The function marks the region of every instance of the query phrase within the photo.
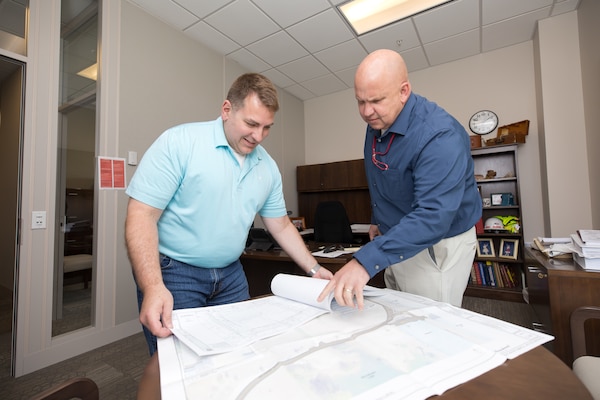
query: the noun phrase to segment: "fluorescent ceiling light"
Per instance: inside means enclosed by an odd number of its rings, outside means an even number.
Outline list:
[[[353,0],[337,7],[355,31],[357,36],[397,21],[407,18],[421,12],[452,0]]]
[[[97,79],[98,67],[97,63],[94,64],[78,72],[77,75],[96,81]]]

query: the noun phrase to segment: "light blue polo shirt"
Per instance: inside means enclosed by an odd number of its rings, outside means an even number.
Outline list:
[[[241,168],[225,137],[222,118],[213,121],[183,124],[167,130],[154,142],[144,155],[126,191],[130,197],[163,211],[158,223],[159,241],[159,251],[172,258],[198,267],[223,268],[238,259],[244,249],[249,229],[257,213],[265,217],[280,217],[286,215],[281,176],[276,164],[263,147],[259,146],[248,155]]]

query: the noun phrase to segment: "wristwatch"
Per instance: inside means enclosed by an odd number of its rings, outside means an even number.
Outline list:
[[[313,276],[316,274],[321,267],[321,265],[317,263],[307,274],[312,277]]]

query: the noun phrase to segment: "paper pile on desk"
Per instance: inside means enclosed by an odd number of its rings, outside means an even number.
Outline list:
[[[569,238],[549,238],[537,237],[533,239],[533,241],[536,248],[545,255],[550,258],[571,258],[574,250],[571,239]]]
[[[581,230],[576,233],[571,235],[572,242],[574,250],[573,255],[574,260],[584,269],[589,270],[600,271],[600,243],[598,239],[600,236],[600,231],[588,230]]]

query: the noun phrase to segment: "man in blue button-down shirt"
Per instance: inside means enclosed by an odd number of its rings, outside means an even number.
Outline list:
[[[477,243],[474,225],[481,217],[481,200],[474,177],[474,167],[470,152],[469,136],[459,122],[436,104],[412,92],[405,63],[397,51],[379,50],[368,55],[359,66],[355,76],[355,93],[360,114],[367,124],[364,158],[371,199],[372,219],[369,235],[371,239],[332,279],[321,294],[320,299],[333,290],[338,304],[362,308],[363,301],[362,289],[371,277],[385,268],[386,287],[421,295],[461,307],[463,294],[469,279]]]

